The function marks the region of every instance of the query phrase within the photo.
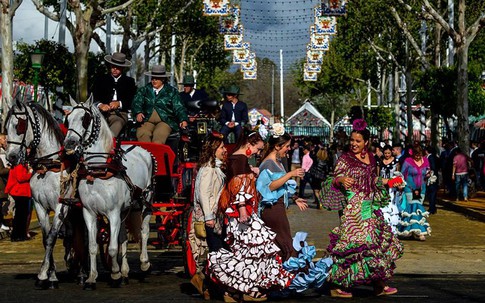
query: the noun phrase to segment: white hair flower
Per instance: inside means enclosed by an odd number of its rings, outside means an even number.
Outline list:
[[[285,129],[283,124],[279,123],[274,123],[272,126],[272,133],[273,137],[277,138],[277,137],[281,136],[285,133]]]

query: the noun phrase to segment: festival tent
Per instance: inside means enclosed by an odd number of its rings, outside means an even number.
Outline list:
[[[309,100],[306,100],[302,106],[293,114],[288,118],[285,124],[291,134],[295,136],[317,136],[321,137],[329,135],[331,125],[328,121],[312,104]]]

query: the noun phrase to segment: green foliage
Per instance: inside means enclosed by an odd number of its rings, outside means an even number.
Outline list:
[[[65,95],[70,94],[74,96],[76,79],[75,72],[75,62],[74,57],[65,46],[49,40],[40,40],[31,45],[24,43],[17,44],[17,53],[15,60],[14,77],[24,82],[33,83],[34,75],[34,70],[31,66],[30,55],[37,49],[45,53],[39,75],[39,85],[44,86],[49,92],[56,92],[56,87],[64,86]]]
[[[426,106],[429,106],[432,112],[446,117],[450,117],[455,113],[456,105],[456,90],[457,74],[455,68],[430,68],[429,70],[419,73],[417,79],[415,86],[417,90],[416,98],[418,102]]]
[[[395,125],[395,118],[393,112],[393,108],[381,106],[377,106],[379,107],[374,107],[367,111],[366,120],[370,126],[372,126],[382,130],[390,126]]]

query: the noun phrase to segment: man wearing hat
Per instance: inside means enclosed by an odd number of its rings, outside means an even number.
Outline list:
[[[234,132],[235,137],[235,141],[237,141],[241,133],[243,126],[249,121],[248,114],[248,109],[246,103],[239,101],[240,90],[238,86],[234,85],[230,85],[227,89],[223,89],[222,92],[224,96],[224,100],[222,107],[219,121],[222,127],[220,131],[223,134],[226,141],[229,133]]]
[[[180,94],[181,99],[187,110],[189,116],[195,116],[201,111],[200,104],[196,107],[190,105],[191,102],[200,101],[207,99],[207,94],[202,90],[194,89],[195,83],[194,77],[191,75],[184,75],[182,84],[183,86],[183,90]]]
[[[114,54],[105,56],[105,61],[110,64],[110,69],[109,73],[102,76],[95,81],[93,92],[94,99],[99,109],[104,115],[114,136],[117,137],[127,122],[128,117],[127,113],[131,106],[136,91],[136,87],[134,79],[123,74],[124,67],[130,67],[131,63],[123,53],[115,52]]]
[[[152,78],[150,83],[143,87],[138,89],[132,105],[132,110],[137,122],[141,124],[136,133],[138,141],[164,144],[172,131],[178,131],[179,127],[185,129],[187,126],[188,117],[184,106],[181,101],[178,90],[167,83],[167,79],[172,75],[166,71],[165,66],[161,65],[155,65],[150,72],[144,73]]]

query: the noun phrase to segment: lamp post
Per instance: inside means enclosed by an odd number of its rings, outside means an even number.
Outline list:
[[[42,65],[42,61],[45,53],[41,52],[41,51],[37,49],[32,53],[30,55],[31,61],[31,65],[34,70],[34,96],[33,101],[37,103],[38,76],[39,72]]]

